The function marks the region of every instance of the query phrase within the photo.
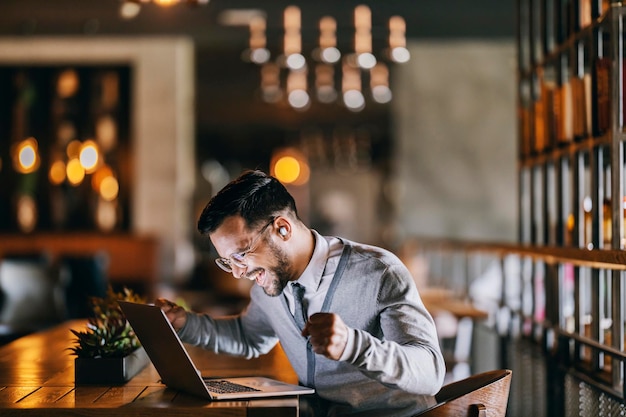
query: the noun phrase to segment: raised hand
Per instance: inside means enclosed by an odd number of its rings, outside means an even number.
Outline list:
[[[346,346],[348,338],[348,329],[344,322],[337,314],[331,313],[316,313],[310,316],[302,332],[303,336],[308,337],[314,352],[322,355],[330,359],[337,360],[340,358]]]

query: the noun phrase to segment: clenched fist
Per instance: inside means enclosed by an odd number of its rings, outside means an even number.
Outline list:
[[[348,338],[348,329],[344,322],[337,314],[331,313],[317,313],[310,316],[302,332],[303,336],[308,337],[314,352],[322,355],[330,359],[339,360],[346,346]]]

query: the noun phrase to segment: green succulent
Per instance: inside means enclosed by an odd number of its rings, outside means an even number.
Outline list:
[[[75,346],[68,348],[79,358],[113,358],[126,356],[138,348],[140,344],[132,328],[126,319],[117,301],[120,300],[143,303],[143,299],[128,288],[124,288],[123,292],[117,293],[109,287],[105,298],[91,297],[90,301],[94,315],[88,319],[86,331],[69,330],[76,336]]]

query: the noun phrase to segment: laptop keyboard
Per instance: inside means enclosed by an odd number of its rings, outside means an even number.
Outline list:
[[[205,380],[204,382],[210,391],[222,394],[229,393],[237,393],[248,392],[261,391],[257,389],[239,384],[224,380]]]

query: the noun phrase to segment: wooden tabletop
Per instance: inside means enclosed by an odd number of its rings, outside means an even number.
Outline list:
[[[458,319],[466,317],[478,320],[484,319],[488,317],[488,312],[477,308],[470,302],[460,298],[448,289],[429,287],[420,290],[420,295],[425,306],[431,314],[435,314],[440,311],[451,313]]]
[[[236,401],[207,401],[166,387],[159,382],[159,375],[151,364],[124,385],[118,386],[74,386],[74,357],[67,348],[73,345],[74,337],[68,329],[82,330],[85,326],[85,321],[71,321],[41,332],[21,338],[0,348],[0,416],[41,416],[147,416],[156,415],[179,416],[298,416],[298,397],[293,397]],[[267,355],[251,360],[213,354],[200,349],[187,346],[190,355],[204,376],[217,377],[261,375],[296,384],[298,379],[279,345]]]

